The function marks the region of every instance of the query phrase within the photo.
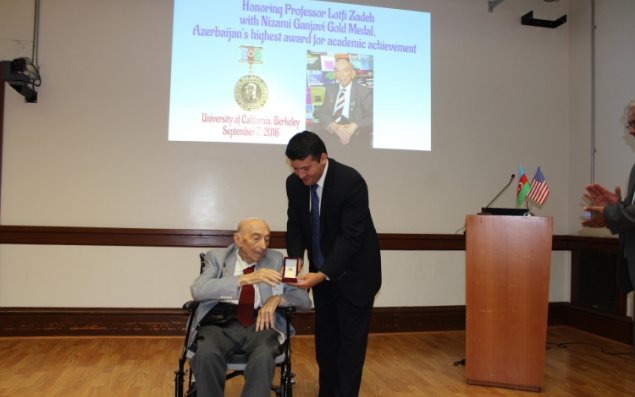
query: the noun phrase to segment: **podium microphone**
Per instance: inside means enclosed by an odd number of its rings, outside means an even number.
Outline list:
[[[511,174],[510,180],[509,181],[499,192],[485,207],[482,208],[486,209],[489,208],[492,203],[508,188],[514,179],[515,178],[515,174]]]

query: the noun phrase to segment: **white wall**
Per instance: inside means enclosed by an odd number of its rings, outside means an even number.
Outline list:
[[[170,51],[171,2],[166,0],[108,1],[59,0],[41,3],[39,60],[43,81],[38,104],[27,104],[9,88],[6,94],[1,224],[70,226],[232,229],[239,218],[256,215],[267,218],[273,230],[284,230],[286,205],[283,180],[289,172],[281,146],[180,143],[166,141]],[[358,168],[367,179],[374,219],[379,233],[453,233],[462,227],[465,214],[474,213],[488,202],[522,164],[531,176],[537,164],[542,167],[552,192],[544,207],[532,209],[538,215],[554,217],[554,234],[579,233],[575,199],[583,184],[578,174],[587,171],[589,150],[582,151],[590,101],[588,11],[567,0],[549,3],[538,0],[507,0],[488,13],[486,0],[415,0],[399,2],[405,8],[425,10],[432,13],[432,152],[376,151],[369,155],[355,150],[331,150],[332,157]],[[0,306],[176,307],[188,296],[187,287],[196,273],[197,249],[118,247],[29,246],[5,245],[0,246]],[[382,252],[384,284],[377,300],[377,306],[452,305],[464,303],[464,254],[460,252],[390,252]],[[19,55],[10,52],[16,41],[28,41],[32,32],[14,21],[27,16],[26,24],[33,21],[20,0],[0,0],[0,50],[5,60]],[[553,258],[550,301],[569,300],[569,253],[555,252]],[[555,19],[567,13],[570,21],[555,30],[520,25],[520,16],[531,10],[536,18]],[[604,20],[614,21],[612,13],[629,14],[628,0],[604,1]],[[514,206],[513,186],[496,202],[497,206]],[[612,49],[610,40],[605,40],[606,51],[624,54],[624,48]]]

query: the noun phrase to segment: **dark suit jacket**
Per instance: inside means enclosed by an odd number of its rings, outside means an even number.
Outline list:
[[[343,296],[355,305],[365,305],[372,301],[381,285],[381,263],[378,239],[369,208],[367,184],[356,170],[329,158],[328,171],[325,178],[322,194],[320,217],[321,233],[320,240],[325,262],[321,270],[340,291]],[[288,200],[288,215],[286,239],[286,246],[289,256],[303,257],[306,249],[311,259],[311,229],[309,208],[310,204],[310,188],[304,185],[296,175],[292,174],[287,178],[286,185]],[[317,271],[313,264],[310,264],[310,271]]]
[[[627,293],[633,290],[633,285],[627,264],[635,262],[635,205],[632,204],[635,191],[635,164],[631,170],[628,187],[628,194],[624,201],[618,204],[606,206],[603,214],[609,230],[614,234],[619,234],[620,240],[620,258],[621,256],[619,271],[619,286],[623,293]]]
[[[350,85],[349,117],[348,118],[349,122],[355,122],[358,126],[358,130],[351,140],[350,144],[356,145],[362,143],[369,146],[372,144],[373,104],[373,93],[371,89],[354,81]],[[326,86],[325,96],[323,103],[317,111],[316,115],[320,123],[320,128],[325,131],[320,134],[322,138],[331,143],[336,141],[339,146],[339,139],[330,136],[326,129],[330,123],[334,121],[333,115],[336,101],[339,91],[339,84],[333,84]]]

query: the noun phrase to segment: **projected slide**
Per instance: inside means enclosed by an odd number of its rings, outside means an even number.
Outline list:
[[[431,150],[430,13],[309,0],[281,2],[245,0],[204,1],[200,0],[175,0],[174,11],[169,118],[169,141],[225,142],[261,144],[286,144],[292,135],[306,129],[319,133],[330,148],[336,146],[384,149]]]

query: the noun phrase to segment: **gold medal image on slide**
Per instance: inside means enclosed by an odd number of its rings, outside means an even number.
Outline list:
[[[237,104],[243,109],[249,111],[259,109],[265,105],[268,99],[268,89],[266,84],[263,79],[258,76],[253,74],[253,64],[263,64],[262,55],[263,47],[245,46],[240,46],[241,55],[240,62],[249,64],[249,73],[239,79],[234,88],[234,96]]]
[[[236,102],[242,109],[250,111],[252,110],[256,110],[264,106],[268,98],[268,89],[266,83],[259,77],[255,75],[245,75],[239,79],[234,88],[234,94]]]

